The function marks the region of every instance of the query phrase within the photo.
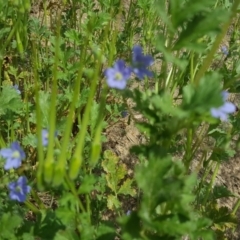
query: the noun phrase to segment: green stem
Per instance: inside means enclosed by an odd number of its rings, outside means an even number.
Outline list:
[[[203,202],[203,206],[205,206],[209,196],[211,190],[214,182],[218,173],[220,165],[219,161],[218,163],[217,161],[216,165],[213,175],[207,189],[207,191],[204,198]]]
[[[26,201],[24,202],[27,207],[33,212],[36,214],[40,213],[40,210],[36,207],[29,201]]]
[[[108,88],[106,84],[104,84],[104,88],[102,92],[101,100],[100,104],[98,117],[97,119],[97,123],[95,129],[95,133],[91,150],[90,163],[92,169],[96,164],[99,158],[99,157],[101,150],[101,136],[103,124],[104,113],[106,102],[106,97],[108,92]],[[113,34],[112,41],[111,41],[109,58],[110,64],[112,63],[114,51],[113,51],[116,41],[117,31],[114,31]],[[109,26],[108,26],[105,31],[105,41],[107,41],[107,32],[109,32]]]
[[[38,204],[41,210],[42,209],[46,209],[45,205],[43,203],[37,194],[34,190],[31,190],[31,194],[34,199]]]
[[[60,22],[61,20],[59,15],[57,26],[57,29],[55,47],[55,57],[53,73],[53,77],[51,91],[51,101],[50,105],[49,122],[49,137],[46,160],[44,166],[44,178],[46,182],[51,182],[53,177],[53,173],[54,167],[53,168],[54,158],[54,146],[55,132],[56,116],[56,112],[57,92],[58,90],[57,86],[58,64],[59,60],[60,42]]]
[[[78,204],[76,206],[78,214],[79,212],[79,207],[82,212],[86,212],[86,210],[83,205],[79,197],[73,181],[72,182],[66,174],[64,179],[65,181],[65,182],[70,190],[74,196]]]
[[[195,156],[194,155],[201,145],[205,137],[205,136],[207,133],[209,126],[210,125],[206,125],[207,124],[203,125],[203,126],[200,131],[197,135],[196,140],[192,147],[192,155],[191,157]]]
[[[210,51],[207,56],[204,60],[202,65],[196,75],[195,79],[195,83],[198,85],[200,80],[203,76],[210,66],[214,57],[214,55],[217,51],[221,42],[226,34],[229,27],[232,22],[233,18],[236,16],[239,3],[240,3],[240,0],[235,0],[232,6],[231,11],[231,15],[228,21],[223,25],[221,33],[217,36]]]
[[[2,46],[0,51],[0,55],[2,56],[0,60],[0,87],[2,84],[2,72],[3,58],[5,54],[5,52],[7,48],[7,47],[12,39],[12,38],[14,35],[16,31],[18,26],[18,22],[17,21],[14,25],[7,38],[4,42]]]
[[[70,163],[69,174],[69,175],[71,179],[75,179],[77,176],[83,161],[83,152],[84,144],[90,117],[90,113],[94,98],[98,81],[98,76],[101,64],[101,63],[98,58],[97,61],[96,68],[95,72],[90,89],[90,91],[88,99],[81,126],[80,131],[77,137],[78,141],[76,149],[72,159]]]
[[[33,53],[33,60],[32,58],[33,64],[34,77],[35,97],[36,112],[37,124],[37,142],[38,166],[37,172],[36,176],[37,178],[37,183],[38,187],[40,190],[43,189],[42,177],[43,163],[44,154],[43,153],[42,139],[41,135],[42,127],[42,117],[40,105],[39,88],[39,84],[40,82],[38,74],[37,61],[37,56],[36,51],[35,44],[33,41],[32,45]]]
[[[191,83],[194,81],[194,54],[192,51],[190,54],[190,73],[191,79],[190,77]]]
[[[196,192],[196,197],[198,206],[200,204],[199,199],[200,192],[202,188],[204,182],[208,174],[212,168],[212,166],[214,162],[211,162],[210,165],[209,165],[204,168],[204,172],[203,177],[202,177],[197,189],[195,192]],[[204,159],[204,160],[209,162],[209,158],[208,160]]]
[[[184,160],[184,164],[187,172],[189,170],[191,159],[192,147],[193,129],[191,128],[187,130],[187,136],[186,151]]]
[[[101,100],[99,111],[98,119],[97,120],[97,124],[95,128],[95,132],[94,136],[93,141],[91,152],[90,160],[90,164],[92,168],[96,165],[100,155],[101,151],[101,137],[103,124],[104,112],[105,107],[106,103],[106,97],[108,90],[107,86],[105,84],[105,86]]]
[[[240,200],[239,198],[233,209],[231,213],[231,214],[235,215],[237,211],[240,206]]]
[[[61,153],[59,156],[56,166],[54,174],[54,178],[53,181],[54,185],[59,185],[62,181],[65,171],[66,162],[68,151],[68,149],[70,138],[73,123],[73,119],[77,100],[79,96],[81,83],[83,71],[84,64],[85,62],[86,50],[87,48],[85,44],[81,57],[77,79],[75,81],[74,91],[72,101],[70,106],[69,113],[67,119],[66,127],[65,129],[61,147]]]

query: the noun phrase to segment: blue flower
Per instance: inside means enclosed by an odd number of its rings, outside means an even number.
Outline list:
[[[222,46],[221,49],[222,54],[226,56],[229,54],[228,48],[226,46]]]
[[[128,210],[126,214],[128,216],[130,216],[131,212],[131,210]]]
[[[11,148],[5,148],[0,150],[0,155],[4,158],[6,159],[6,162],[3,169],[8,170],[12,168],[16,168],[20,167],[21,164],[23,159],[26,157],[24,152],[22,148],[20,146],[18,142],[13,142],[10,147]]]
[[[21,95],[21,90],[20,92],[19,87],[16,83],[14,86],[13,84],[13,87],[19,95],[20,93]]]
[[[144,77],[152,77],[153,75],[153,73],[146,68],[153,64],[154,60],[153,59],[150,55],[144,55],[140,46],[134,46],[133,48],[132,65],[132,69],[133,71],[140,80],[144,79]]]
[[[47,129],[42,129],[42,144],[45,148],[48,144],[49,136],[49,133]]]
[[[121,112],[121,116],[124,118],[128,116],[128,111],[125,110]]]
[[[27,185],[27,178],[25,176],[21,176],[16,182],[13,182],[9,183],[8,187],[10,191],[9,196],[11,200],[17,200],[19,202],[24,202],[26,199],[26,195],[30,192],[31,188],[31,187]]]
[[[49,142],[49,131],[46,129],[42,129],[41,134],[42,140],[42,144],[44,147],[48,147],[47,146]],[[56,132],[55,131],[54,137],[57,137],[58,133]]]
[[[228,92],[224,91],[223,90],[222,95],[224,103],[223,105],[217,108],[211,108],[211,115],[215,118],[219,118],[223,121],[227,121],[228,117],[228,114],[234,113],[236,111],[236,107],[233,103],[229,102],[226,101],[228,97]]]
[[[123,89],[125,88],[127,84],[127,80],[129,79],[131,74],[131,70],[130,68],[125,66],[125,62],[123,60],[119,60],[117,61],[116,61],[113,68],[110,68],[106,69],[104,73],[107,79],[107,83],[109,87],[119,89]]]

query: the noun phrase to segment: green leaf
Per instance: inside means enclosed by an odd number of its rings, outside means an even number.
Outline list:
[[[75,216],[75,212],[70,210],[68,206],[67,208],[60,206],[62,207],[59,207],[56,211],[56,217],[60,219],[61,219],[62,224],[64,224],[65,225],[67,229],[71,229],[74,230],[75,228],[75,224],[74,220]]]
[[[104,222],[100,223],[100,224],[96,230],[96,236],[97,234],[96,239],[99,240],[110,240],[114,239],[116,235],[115,232],[115,228],[112,222]]]
[[[114,178],[113,175],[114,174],[107,174],[105,177],[107,182],[107,186],[115,193],[117,192],[117,183]]]
[[[175,28],[176,29],[180,26],[182,26],[184,22],[188,21],[200,13],[205,13],[209,12],[209,8],[214,5],[215,1],[216,0],[203,0],[200,2],[192,0],[184,1],[178,1],[171,0],[170,3],[170,10],[172,17],[172,21]]]
[[[106,159],[102,162],[102,166],[105,172],[110,173],[114,173],[116,169],[115,169],[117,164],[119,160],[115,153],[114,152],[110,150],[106,150],[104,153],[104,159]]]
[[[95,102],[93,102],[91,109],[91,113],[89,123],[90,121],[90,126],[92,138],[94,135],[94,129],[97,123],[98,116],[99,112],[99,104]]]
[[[112,210],[119,209],[121,205],[121,204],[116,196],[112,195],[108,195],[107,198],[107,205],[108,209]]]
[[[229,226],[235,227],[238,221],[236,216],[232,214],[231,215],[230,209],[229,209],[226,207],[221,207],[219,208],[216,204],[212,204],[211,207],[212,208],[207,208],[207,214],[211,219],[216,227],[217,225],[218,227],[218,229],[225,228],[226,224],[229,224]]]
[[[182,70],[183,70],[187,67],[188,63],[188,61],[186,60],[177,58],[174,54],[173,51],[165,46],[165,42],[166,40],[163,35],[159,35],[156,40],[155,46],[156,44],[156,49],[164,55],[164,60],[167,62],[173,63],[174,64],[180,68]]]
[[[220,186],[216,185],[217,186],[214,186],[212,193],[213,200],[219,199],[220,198],[235,197],[235,195],[229,190],[224,186]]]
[[[142,226],[140,217],[138,216],[137,212],[132,212],[130,216],[125,216],[121,217],[118,221],[119,221],[121,225],[123,230],[122,232],[122,236],[124,240],[133,240],[131,239],[141,240],[142,238],[140,234],[141,230],[142,230]]]
[[[22,222],[22,218],[17,214],[12,215],[10,212],[6,212],[8,213],[3,213],[0,217],[0,239],[17,239],[15,235],[16,233],[17,228],[21,226],[20,225]]]
[[[36,148],[37,146],[37,138],[36,134],[33,134],[29,133],[29,134],[23,137],[22,142],[23,146],[30,146]]]
[[[232,157],[234,156],[236,152],[233,149],[224,147],[225,146],[220,146],[222,147],[215,147],[213,150],[213,152],[211,156],[211,160],[214,161],[220,162],[227,161]]]
[[[37,221],[34,225],[34,234],[40,238],[41,239],[54,239],[54,237],[58,231],[65,230],[67,225],[67,228],[70,228],[71,224],[71,223],[69,220],[68,223],[65,222],[68,217],[70,213],[66,213],[66,211],[64,216],[63,214],[61,219],[57,216],[56,212],[51,209],[46,209],[48,210],[40,210],[42,214],[37,216]],[[64,221],[65,225],[63,223]],[[66,219],[65,217],[66,214]]]
[[[64,34],[69,40],[70,42],[74,42],[74,43],[82,41],[81,40],[80,35],[79,31],[78,31],[74,29],[71,29],[67,30]]]
[[[91,224],[91,221],[89,221],[89,213],[87,212],[81,212],[83,213],[76,215],[78,216],[78,220],[79,222],[77,226],[78,227],[78,231],[81,235],[82,236],[78,239],[84,240],[95,239],[94,229],[95,226]]]
[[[222,95],[221,90],[221,84],[220,80],[221,76],[215,72],[205,76],[202,80],[201,78],[200,84],[197,86],[193,85],[195,84],[190,84],[184,87],[183,90],[183,101],[181,107],[182,109],[186,111],[190,111],[191,113],[200,114],[209,114],[211,108],[214,107],[218,107],[222,105],[223,103]]]
[[[61,230],[57,232],[54,238],[54,240],[70,240],[68,239],[74,240],[78,240],[79,238],[80,237],[76,234],[75,229],[73,231],[65,230]]]
[[[131,179],[127,179],[126,182],[125,180],[118,191],[118,194],[131,195],[133,198],[136,194],[136,190],[133,188],[132,188],[131,184],[132,186],[132,181]]]
[[[21,100],[20,96],[12,86],[3,86],[0,95],[0,103],[1,101],[0,110],[0,115],[6,114],[7,112],[8,111],[16,113],[20,112],[22,109],[23,104]]]
[[[192,19],[188,22],[186,28],[184,28],[180,34],[179,38],[174,47],[175,50],[178,50],[184,47],[189,49],[192,50],[197,50],[198,48],[199,43],[203,44],[198,40],[208,34],[212,33],[216,33],[220,32],[220,23],[224,21],[229,15],[226,11],[221,9],[221,10],[210,11],[212,12],[207,14],[202,14],[202,13],[197,15]],[[201,50],[205,50],[206,47]]]
[[[92,175],[86,175],[81,182],[81,184],[78,190],[79,195],[80,194],[84,194],[89,193],[95,188],[94,186],[96,182],[96,178]]]
[[[143,195],[140,209],[138,214],[143,224],[143,228],[150,230],[154,229],[155,233],[153,236],[165,237],[161,239],[171,239],[170,237],[174,237],[173,240],[186,234],[194,233],[199,237],[202,235],[201,231],[197,232],[198,229],[203,229],[211,224],[210,220],[199,215],[193,209],[192,204],[194,197],[192,191],[196,181],[196,177],[193,175],[187,176],[183,166],[181,163],[173,161],[168,157],[163,158],[149,155],[148,162],[147,164],[138,168],[136,174],[136,179],[139,186],[143,190]],[[209,231],[209,236],[211,236],[211,232]],[[196,236],[194,239],[198,239]]]
[[[35,237],[30,233],[24,233],[22,236],[22,240],[35,240]]]
[[[122,180],[127,173],[127,168],[125,164],[122,163],[117,166],[116,167],[116,172],[115,179],[116,179],[118,183]]]
[[[66,209],[71,212],[74,212],[75,210],[75,202],[76,200],[74,196],[70,193],[65,192],[63,196],[58,200],[59,204],[59,206],[63,207],[63,208],[67,206],[67,208]]]
[[[105,172],[106,172],[105,176],[107,183],[108,187],[116,194],[118,192],[119,186],[118,186],[120,182],[125,176],[127,173],[127,169],[125,164],[119,164],[119,159],[112,151],[108,150],[107,149],[104,153],[104,159],[106,159],[102,161],[102,166]]]
[[[48,122],[49,111],[50,103],[50,94],[46,92],[40,91],[39,92],[39,106],[41,111],[42,119],[43,126],[47,127],[49,125]],[[36,114],[34,111],[31,115],[31,117],[29,118],[31,122],[36,124],[37,120],[36,118]]]
[[[182,118],[187,117],[187,116],[186,112],[175,106],[174,105],[172,98],[172,96],[168,93],[166,92],[161,95],[153,95],[150,99],[149,97],[149,102],[155,107],[154,111],[156,112],[156,110],[160,110],[161,113],[160,113],[162,116],[162,113],[167,114],[172,114],[170,115],[178,118]]]

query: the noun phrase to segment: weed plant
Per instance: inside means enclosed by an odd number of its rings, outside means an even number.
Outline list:
[[[240,0],[151,0],[65,0],[47,1],[13,0],[0,2],[0,183],[0,239],[41,240],[60,240],[83,239],[109,240],[118,239],[128,240],[227,239],[237,226],[237,213],[240,203],[240,197],[216,181],[220,166],[234,156],[239,147],[240,122],[236,104],[229,101],[229,95],[240,92],[239,21]],[[107,128],[125,119],[139,129],[145,141],[132,147],[130,156],[138,159],[132,176],[128,174],[129,167],[108,144]],[[234,202],[232,209],[223,205],[221,199]],[[136,114],[141,114],[142,118],[135,118]]]

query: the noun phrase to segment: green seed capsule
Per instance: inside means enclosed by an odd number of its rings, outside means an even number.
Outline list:
[[[48,183],[50,183],[52,181],[54,168],[53,163],[48,163],[50,162],[46,163],[45,162],[43,169],[44,167],[44,180]]]
[[[70,163],[69,173],[69,177],[72,179],[75,179],[77,176],[79,172],[80,168],[82,164],[82,158],[81,156],[77,158],[75,157],[73,157]]]

